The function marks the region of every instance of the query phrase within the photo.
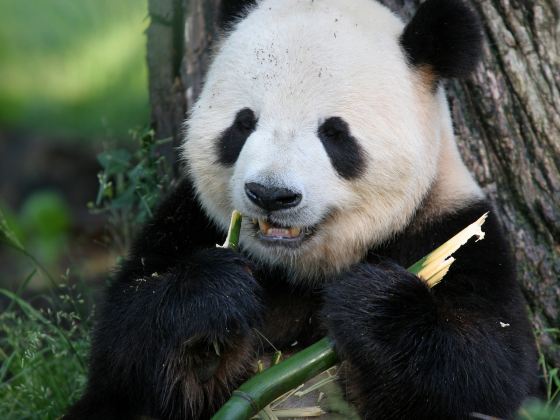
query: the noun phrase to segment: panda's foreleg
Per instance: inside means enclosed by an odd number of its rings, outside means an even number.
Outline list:
[[[121,280],[114,283],[110,288],[95,331],[92,349],[89,384],[85,397],[72,409],[68,418],[129,418],[122,413],[142,414],[163,419],[206,419],[228,398],[230,394],[256,368],[253,329],[259,325],[262,311],[259,286],[251,273],[248,262],[239,254],[231,250],[214,248],[195,252],[186,261],[162,273],[125,279],[126,273],[120,273]],[[114,417],[105,415],[114,412]]]
[[[456,419],[471,418],[472,412],[502,418],[511,417],[529,391],[533,358],[530,333],[519,296],[506,289],[499,293],[489,292],[498,281],[484,276],[484,270],[457,270],[449,275],[440,286],[430,289],[419,279],[398,265],[386,262],[378,265],[364,264],[357,265],[326,289],[323,315],[330,335],[343,362],[341,372],[348,397],[357,407],[365,419],[398,419],[417,418],[436,419]],[[481,275],[474,281],[472,275]]]

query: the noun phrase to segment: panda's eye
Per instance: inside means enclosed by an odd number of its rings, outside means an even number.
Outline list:
[[[343,138],[348,135],[348,126],[345,121],[338,117],[331,117],[322,124],[319,129],[319,136],[322,138],[327,138],[331,140],[337,140]]]
[[[239,128],[246,131],[253,131],[256,127],[257,122],[256,117],[253,111],[248,108],[246,108],[240,111],[236,114],[235,125]]]
[[[226,166],[230,166],[234,165],[239,156],[246,141],[256,129],[257,119],[254,112],[248,108],[244,108],[237,112],[232,124],[221,135],[216,144],[217,149],[216,153],[218,157],[218,162]]]
[[[339,132],[336,130],[332,128],[328,128],[324,130],[323,131],[323,135],[332,139],[334,139],[338,137]]]
[[[330,117],[319,126],[318,135],[329,157],[334,168],[341,177],[348,180],[357,178],[365,171],[366,163],[365,152],[360,145],[356,138],[352,136],[348,123],[340,117]]]

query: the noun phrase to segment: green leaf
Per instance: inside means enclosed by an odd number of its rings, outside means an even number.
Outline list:
[[[124,149],[116,149],[110,151],[104,152],[98,155],[98,160],[100,164],[103,168],[107,176],[113,175],[126,172],[129,168],[132,157],[128,151]]]
[[[132,208],[135,203],[135,189],[134,185],[129,185],[119,196],[112,200],[111,205],[112,208],[117,209]]]
[[[24,249],[22,244],[16,235],[14,231],[9,225],[5,216],[1,208],[0,210],[0,242],[4,242],[9,246],[20,249]]]
[[[71,217],[69,208],[61,195],[53,191],[40,191],[33,194],[24,202],[20,215],[20,220],[27,233],[35,236],[39,236],[43,239],[49,239],[58,238],[67,233],[71,224]]]

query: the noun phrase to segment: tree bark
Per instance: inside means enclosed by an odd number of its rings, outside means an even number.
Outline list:
[[[560,0],[480,0],[471,2],[481,18],[486,39],[483,63],[469,80],[449,82],[447,88],[461,152],[467,164],[494,203],[509,237],[518,265],[518,275],[532,314],[539,342],[549,360],[560,367],[560,352],[549,329],[558,328],[560,317],[560,25]],[[219,0],[149,0],[152,21],[148,34],[148,58],[150,74],[150,90],[154,124],[159,137],[173,136],[175,145],[179,144],[184,116],[198,95],[209,60],[209,50],[217,32],[215,24]],[[381,0],[407,21],[419,5],[418,0]]]
[[[151,22],[147,32],[147,57],[149,72],[149,90],[152,113],[152,124],[159,139],[172,137],[173,141],[170,147],[164,151],[171,161],[177,163],[173,166],[178,169],[176,147],[180,144],[183,133],[183,123],[189,108],[199,95],[205,73],[209,63],[212,41],[216,38],[217,30],[215,23],[220,0],[148,0],[148,9]]]

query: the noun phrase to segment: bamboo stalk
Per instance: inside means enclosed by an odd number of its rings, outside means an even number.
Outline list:
[[[437,285],[443,278],[448,271],[455,259],[451,257],[459,248],[467,243],[470,238],[477,236],[477,242],[483,239],[485,235],[481,228],[488,216],[487,212],[483,216],[457,234],[449,240],[416,263],[409,267],[408,271],[415,274],[422,279],[431,287]]]
[[[328,338],[323,339],[280,363],[267,369],[251,378],[235,391],[229,401],[214,415],[213,420],[244,420],[252,417],[277,398],[288,392],[293,388],[321,373],[336,364],[338,359]]]
[[[232,213],[230,224],[225,242],[222,246],[218,245],[216,247],[223,248],[229,248],[233,250],[237,250],[239,243],[240,232],[241,228],[242,216],[240,212],[235,209]]]
[[[278,364],[267,369],[251,378],[235,391],[229,401],[213,416],[211,420],[248,420],[275,400],[296,387],[335,365],[339,360],[329,339],[323,339]],[[455,260],[450,256],[474,236],[478,237],[477,242],[485,237],[481,228],[489,214],[485,214],[442,245],[407,269],[411,273],[418,275],[429,287],[433,287],[439,283],[448,271]],[[234,211],[230,232],[234,229],[239,230],[241,215],[236,220]],[[237,232],[237,242],[239,237],[239,232]],[[234,223],[238,225],[233,228]]]

